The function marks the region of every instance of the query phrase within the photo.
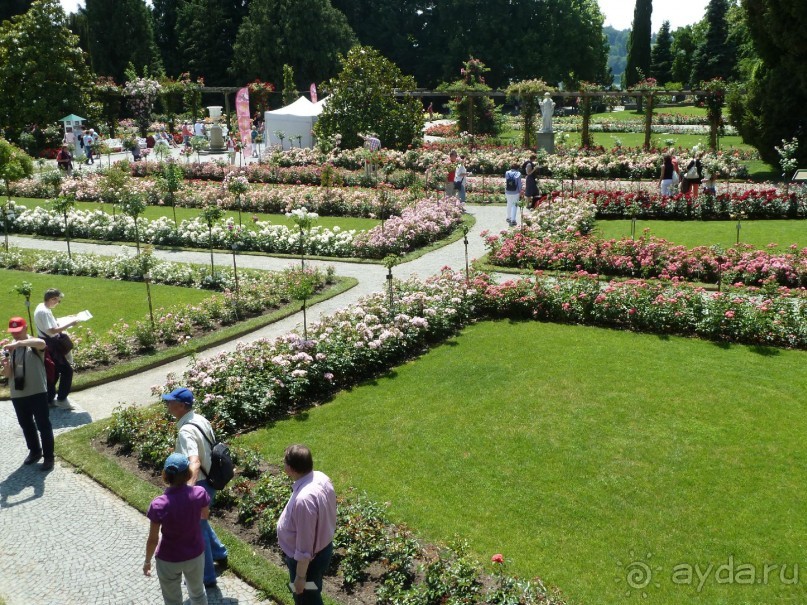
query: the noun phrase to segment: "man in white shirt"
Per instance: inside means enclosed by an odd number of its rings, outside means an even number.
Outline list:
[[[190,462],[191,477],[187,484],[203,486],[210,498],[210,508],[214,503],[216,491],[208,484],[206,469],[210,469],[212,444],[215,443],[215,436],[211,425],[207,419],[193,410],[194,396],[189,388],[178,388],[170,393],[161,395],[169,413],[176,419],[178,431],[174,451],[186,455]],[[206,518],[200,521],[205,547],[204,585],[209,589],[217,585],[215,564],[218,563],[220,568],[226,567],[228,553]]]
[[[47,385],[48,403],[62,409],[71,410],[76,409],[68,398],[72,385],[74,371],[72,365],[72,353],[65,354],[58,350],[54,338],[76,324],[76,320],[59,325],[52,311],[62,300],[63,294],[57,289],[48,289],[45,293],[43,302],[36,307],[34,314],[34,323],[38,337],[45,340],[48,351],[56,367],[56,383]],[[58,398],[56,387],[58,382]]]

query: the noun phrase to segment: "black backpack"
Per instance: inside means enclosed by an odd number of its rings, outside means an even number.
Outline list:
[[[513,192],[517,191],[518,185],[517,178],[513,174],[508,172],[506,175],[506,191]]]
[[[206,434],[202,427],[191,422],[187,424],[196,427],[211,447],[211,466],[209,470],[201,469],[206,476],[208,484],[215,490],[222,490],[230,481],[234,476],[234,465],[231,457],[229,448],[226,444],[219,442],[214,443]]]

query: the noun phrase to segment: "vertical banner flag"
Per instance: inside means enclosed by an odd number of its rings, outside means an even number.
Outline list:
[[[249,92],[248,87],[242,87],[236,94],[236,106],[239,132],[242,143],[242,154],[246,154],[246,157],[252,157],[252,141],[251,137],[252,123],[250,115],[249,96]]]
[[[310,84],[310,94],[312,104],[317,102],[317,92],[315,83]]]

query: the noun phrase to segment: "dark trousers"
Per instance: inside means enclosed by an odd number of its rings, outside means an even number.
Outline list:
[[[32,452],[41,452],[46,459],[54,458],[54,437],[51,423],[49,417],[48,401],[46,392],[35,395],[12,399],[14,409],[28,448]]]
[[[58,383],[58,398],[61,402],[66,399],[71,391],[74,372],[72,366],[65,361],[58,361],[52,355],[56,370],[56,381],[54,384],[47,384],[47,390],[48,402],[52,402],[57,396],[56,382]]]
[[[293,594],[295,605],[323,605],[323,601],[321,595],[323,577],[329,566],[333,551],[333,544],[329,543],[325,548],[315,555],[309,564],[306,575],[306,581],[315,583],[318,588],[317,590],[304,590],[302,594]],[[296,577],[297,561],[291,557],[284,556],[285,561],[289,570],[290,580],[293,583]]]

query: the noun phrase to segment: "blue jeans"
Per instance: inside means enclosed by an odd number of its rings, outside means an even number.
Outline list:
[[[332,541],[311,560],[307,569],[306,578],[306,582],[314,582],[318,589],[316,590],[304,590],[302,594],[293,594],[295,605],[323,605],[323,601],[321,595],[323,581],[323,577],[329,566],[333,551]],[[290,582],[293,583],[296,577],[297,561],[291,557],[283,555],[289,571]]]
[[[208,520],[202,519],[200,523],[203,538],[205,547],[204,558],[204,575],[203,580],[205,584],[216,582],[216,575],[214,565],[214,560],[220,560],[226,558],[228,554],[227,550],[218,537],[210,525]],[[197,484],[205,489],[210,498],[210,507],[212,508],[214,503],[216,491],[208,485],[206,480],[196,482]]]

